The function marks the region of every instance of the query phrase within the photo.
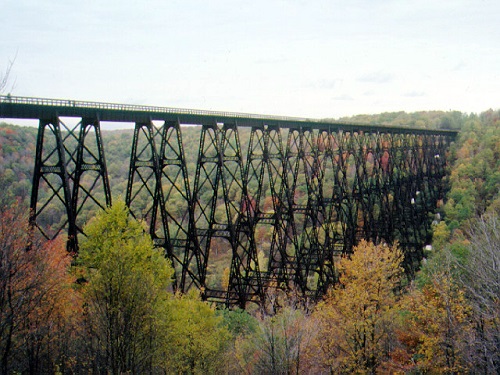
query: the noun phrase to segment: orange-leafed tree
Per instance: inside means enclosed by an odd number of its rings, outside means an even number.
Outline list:
[[[318,306],[312,317],[318,320],[319,330],[316,342],[317,351],[316,355],[322,365],[318,371],[327,371],[332,373],[375,372],[383,362],[391,350],[392,326],[396,312],[397,298],[395,292],[398,288],[404,271],[401,266],[403,255],[398,246],[376,245],[363,240],[354,250],[352,255],[341,260],[339,265],[340,273],[339,283]]]
[[[428,373],[467,373],[470,369],[467,352],[473,336],[471,320],[471,309],[465,297],[465,292],[455,283],[445,264],[441,270],[432,274],[430,280],[421,289],[415,288],[405,295],[400,307],[404,317],[404,322],[397,335],[400,342],[403,346],[407,355],[394,357],[394,361],[404,360],[399,364],[412,371]]]
[[[66,250],[62,240],[40,242],[30,238],[27,217],[17,206],[0,210],[0,347],[1,373],[21,372],[37,373],[55,371],[56,367],[67,366],[64,358],[68,359],[71,355],[62,341],[71,341],[67,335],[75,329],[68,329],[70,317],[76,305],[75,296],[71,287],[68,271],[71,259]]]

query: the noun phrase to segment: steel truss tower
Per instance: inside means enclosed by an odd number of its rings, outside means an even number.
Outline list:
[[[397,240],[405,250],[405,269],[413,273],[423,256],[423,245],[430,241],[432,214],[444,196],[447,150],[451,139],[445,135],[413,134],[409,132],[353,131],[307,127],[283,129],[277,126],[260,125],[244,130],[247,150],[243,151],[238,123],[208,123],[201,126],[197,162],[193,181],[189,181],[179,122],[166,122],[158,129],[149,123],[136,125],[132,153],[127,202],[136,218],[133,189],[147,191],[149,197],[141,218],[146,218],[150,226],[150,231],[158,246],[163,246],[176,268],[176,287],[184,292],[192,286],[202,289],[204,298],[244,307],[248,301],[264,302],[267,288],[295,288],[305,295],[314,298],[321,296],[337,279],[336,265],[340,256],[347,253],[362,239],[392,244]],[[222,262],[226,266],[215,272],[215,265]],[[141,131],[145,136],[139,148]]]
[[[104,209],[111,204],[111,194],[105,160],[99,120],[95,118],[82,118],[80,122],[73,127],[66,125],[58,116],[48,119],[40,119],[38,131],[31,203],[30,207],[31,211],[30,220],[32,225],[38,228],[44,237],[51,240],[58,236],[60,232],[66,229],[68,237],[68,251],[77,252],[78,248],[78,235],[83,233],[83,226],[85,219],[80,214],[84,207],[99,208]],[[66,217],[53,217],[53,209],[63,205]],[[41,227],[39,222],[44,222],[47,226]],[[45,192],[44,196],[39,195],[41,191]]]
[[[431,241],[431,224],[435,211],[445,197],[448,150],[457,133],[452,131],[329,123],[291,118],[125,105],[16,97],[0,97],[0,118],[35,118],[39,120],[31,203],[31,224],[50,240],[63,231],[68,235],[68,250],[78,251],[78,238],[83,235],[83,225],[96,211],[112,204],[100,126],[102,121],[127,121],[135,123],[125,201],[133,216],[146,221],[155,245],[163,249],[175,268],[174,289],[184,292],[192,288],[200,289],[204,298],[234,306],[245,307],[248,302],[264,303],[268,288],[295,289],[307,297],[318,298],[338,279],[337,264],[340,256],[351,253],[353,248],[361,239],[390,244],[399,242],[405,253],[404,265],[408,273],[414,272],[423,256],[423,246]],[[184,123],[198,125],[199,141],[195,166],[189,170],[182,136]],[[68,125],[67,117],[81,119],[75,126]]]

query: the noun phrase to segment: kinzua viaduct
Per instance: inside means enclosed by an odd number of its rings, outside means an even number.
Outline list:
[[[336,265],[340,256],[351,251],[360,239],[389,243],[399,242],[404,250],[406,271],[412,272],[423,257],[423,246],[429,243],[434,212],[445,193],[448,150],[457,133],[453,131],[332,123],[296,118],[64,100],[0,96],[0,118],[23,118],[39,120],[31,204],[31,224],[50,240],[62,232],[68,235],[68,250],[78,252],[78,239],[83,233],[83,220],[78,216],[86,205],[104,208],[112,203],[100,126],[103,121],[130,122],[136,124],[130,151],[130,166],[125,200],[133,216],[146,221],[155,244],[165,250],[176,271],[174,285],[177,290],[200,289],[204,298],[222,303],[244,307],[248,301],[263,302],[268,287],[294,288],[308,297],[320,297],[337,279]],[[227,256],[227,274],[217,282],[210,281],[210,269],[217,258],[217,249],[224,249]],[[197,125],[199,130],[199,146],[197,150],[185,150],[182,139],[183,125]],[[64,205],[64,215],[55,226],[43,227],[51,201]],[[198,154],[194,175],[188,175],[186,152]],[[239,137],[243,131],[249,138],[247,149],[242,149]],[[77,118],[77,126],[68,126],[62,121],[67,117]],[[40,197],[41,188],[50,193]]]

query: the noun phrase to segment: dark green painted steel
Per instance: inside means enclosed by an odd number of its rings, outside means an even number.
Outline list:
[[[50,99],[12,96],[0,96],[0,118],[15,118],[34,119],[60,117],[97,117],[102,121],[139,123],[153,120],[166,121],[177,121],[181,124],[208,125],[215,123],[234,123],[241,127],[254,127],[261,128],[265,126],[275,126],[288,129],[311,129],[337,131],[342,130],[356,132],[389,132],[419,134],[456,135],[457,131],[445,130],[431,130],[418,128],[400,127],[332,122],[325,122],[318,120],[302,118],[217,111],[212,111],[163,107],[131,105],[58,99]]]
[[[33,182],[31,223],[51,239],[64,230],[69,235],[68,250],[78,251],[78,236],[83,234],[80,212],[87,203],[101,209],[112,203],[100,130],[101,121],[133,122],[135,127],[131,149],[126,202],[135,217],[146,221],[155,244],[162,247],[175,268],[175,289],[185,292],[191,288],[201,289],[204,298],[244,308],[248,302],[265,303],[268,288],[293,289],[310,298],[319,298],[338,278],[336,267],[340,256],[351,251],[361,239],[389,243],[399,241],[405,252],[404,266],[409,273],[414,272],[423,256],[423,246],[430,242],[432,218],[438,203],[445,198],[448,148],[457,135],[456,131],[334,123],[285,117],[61,100],[1,96],[0,101],[0,118],[34,118],[40,120]],[[188,176],[181,125],[201,124],[197,164],[194,176]],[[63,204],[66,214],[63,218],[53,218],[50,228],[40,228],[41,216],[49,216],[52,204]],[[250,136],[248,149],[242,149],[240,133],[244,127]],[[76,117],[82,120],[72,129],[61,121],[65,117]],[[50,196],[39,198],[40,184],[44,185]],[[221,274],[214,274],[213,268],[222,262],[225,267]],[[161,126],[155,126],[154,121],[161,121]]]

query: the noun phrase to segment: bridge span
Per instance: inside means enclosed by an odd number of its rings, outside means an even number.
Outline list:
[[[206,299],[244,307],[248,301],[263,303],[268,288],[295,288],[306,296],[319,297],[338,279],[336,267],[340,256],[350,252],[360,239],[391,243],[399,241],[405,253],[404,265],[408,272],[413,272],[423,255],[423,246],[431,240],[431,224],[436,209],[445,197],[448,149],[458,132],[453,131],[338,123],[291,117],[63,100],[6,96],[0,96],[0,118],[35,119],[39,121],[31,202],[31,222],[48,240],[66,232],[69,251],[78,251],[78,239],[83,233],[84,219],[81,214],[88,205],[105,209],[112,201],[100,124],[105,121],[130,122],[135,123],[125,199],[132,215],[147,222],[155,244],[164,248],[175,269],[175,288],[182,291],[198,287]],[[182,139],[184,125],[199,125],[199,146],[197,150],[186,150]],[[65,216],[53,220],[50,207],[55,201],[64,206]],[[197,152],[196,167],[189,171],[185,155]],[[65,117],[77,118],[76,125],[66,125]],[[223,272],[214,271],[221,263]]]

